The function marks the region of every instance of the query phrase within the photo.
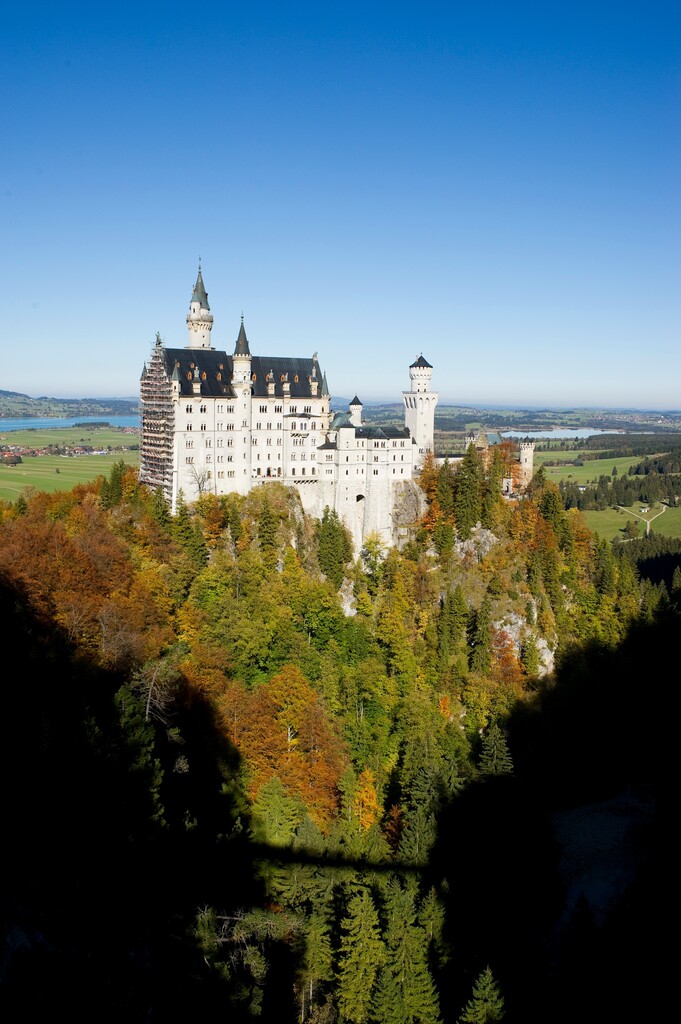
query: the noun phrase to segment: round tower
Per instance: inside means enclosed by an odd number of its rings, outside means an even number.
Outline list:
[[[429,390],[433,371],[432,366],[421,355],[408,367],[412,390],[403,392],[405,412],[405,425],[416,442],[418,453],[417,463],[421,461],[426,452],[434,449],[434,415],[439,395]]]
[[[213,319],[208,302],[208,298],[202,277],[201,266],[199,262],[198,274],[190,302],[189,311],[186,318],[188,333],[188,342],[187,347],[191,349],[210,349],[211,332],[213,324]]]
[[[349,406],[350,419],[354,426],[362,426],[362,415],[363,405],[359,398],[355,395]]]
[[[235,346],[233,357],[233,374],[232,383],[237,384],[248,385],[248,394],[250,394],[251,363],[252,359],[244,324],[244,319],[242,314],[240,329]]]

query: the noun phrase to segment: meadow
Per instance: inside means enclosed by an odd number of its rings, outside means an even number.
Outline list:
[[[81,426],[75,427],[60,427],[32,430],[0,432],[0,445],[36,449],[49,446],[68,447],[86,445],[107,453],[65,456],[56,454],[40,455],[22,455],[23,462],[14,466],[0,464],[0,500],[15,501],[25,489],[29,488],[50,493],[60,490],[69,490],[78,484],[90,482],[100,476],[108,476],[113,465],[121,460],[127,465],[137,467],[139,463],[139,451],[122,449],[138,443],[138,436],[113,427]]]

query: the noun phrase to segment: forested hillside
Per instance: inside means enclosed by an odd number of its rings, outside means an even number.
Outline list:
[[[0,508],[0,596],[5,657],[2,743],[6,856],[0,1003],[5,1018],[181,1022],[201,1020],[400,1024],[505,1021],[510,1024],[645,1019],[657,966],[654,882],[661,883],[656,816],[664,739],[655,711],[666,705],[664,681],[676,660],[681,594],[681,556],[665,550],[665,571],[649,580],[633,545],[612,547],[596,539],[554,486],[539,478],[524,501],[501,499],[502,446],[487,466],[471,447],[457,471],[427,462],[421,479],[427,512],[401,553],[371,537],[358,553],[333,512],[319,523],[304,516],[297,494],[273,482],[243,498],[206,496],[171,518],[161,497],[138,485],[135,472],[118,463],[109,477],[70,492],[34,493]]]

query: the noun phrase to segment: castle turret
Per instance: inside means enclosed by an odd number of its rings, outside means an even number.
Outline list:
[[[202,277],[201,266],[199,262],[198,274],[190,302],[189,311],[186,318],[188,333],[188,342],[187,347],[193,349],[211,349],[210,338],[213,323],[213,319],[208,302],[208,298]]]
[[[251,362],[252,359],[244,324],[244,319],[242,314],[240,329],[235,346],[233,357],[233,384],[243,384],[249,381],[249,394],[250,392]]]
[[[429,390],[433,369],[421,354],[409,368],[411,390],[403,393],[405,412],[405,425],[416,442],[418,453],[418,463],[428,451],[432,451],[434,447],[434,415],[439,395]]]
[[[349,405],[349,411],[352,424],[358,427],[362,426],[362,410],[363,406],[362,403],[356,395]]]

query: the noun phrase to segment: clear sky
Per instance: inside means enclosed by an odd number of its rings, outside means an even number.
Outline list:
[[[242,312],[253,353],[319,357],[333,395],[397,401],[409,385],[408,366],[420,353],[434,366],[433,385],[445,403],[681,409],[681,267],[680,250],[681,8],[678,2],[484,2],[284,2],[77,2],[3,4],[0,16],[0,354],[0,388],[38,396],[134,396],[157,330],[170,347],[186,344],[185,318],[200,256],[214,321],[213,346],[232,352]]]

